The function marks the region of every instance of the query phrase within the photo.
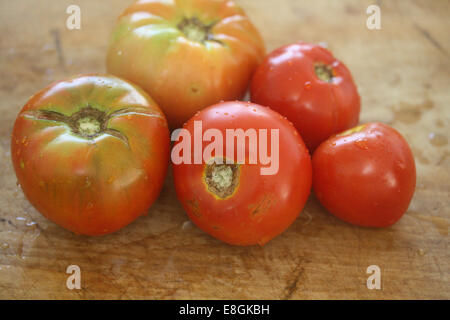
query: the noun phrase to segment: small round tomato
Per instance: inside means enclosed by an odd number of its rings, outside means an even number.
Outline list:
[[[254,104],[242,102],[224,102],[204,109],[189,120],[179,132],[178,141],[172,149],[173,170],[176,190],[178,197],[191,220],[201,229],[211,235],[227,243],[237,245],[263,245],[289,227],[299,215],[310,193],[312,176],[310,156],[300,136],[290,122],[271,109]]]
[[[332,135],[354,126],[358,123],[360,108],[360,98],[350,72],[343,63],[335,59],[332,54],[321,46],[300,42],[295,44],[282,47],[269,54],[255,72],[251,84],[251,100],[256,103],[270,107],[289,119],[299,131],[307,146],[311,152],[323,141]]]
[[[192,0],[176,1],[154,0],[152,1],[138,1],[133,4],[120,16],[111,38],[107,59],[107,68],[108,72],[129,80],[139,85],[147,91],[161,107],[168,119],[170,127],[178,128],[199,110],[218,102],[242,98],[246,91],[253,72],[264,57],[265,51],[264,44],[258,32],[242,9],[231,0]]]
[[[407,210],[415,189],[416,177],[415,162],[411,151],[405,139],[394,129],[381,123],[369,123],[354,128],[339,134],[327,140],[318,147],[313,156],[313,185],[316,196],[328,211],[344,221],[360,226],[375,227],[385,227],[393,224],[400,219]]]
[[[123,227],[147,211],[160,192],[168,164],[169,148],[169,133],[166,119],[158,107],[144,91],[129,83],[110,75],[81,75],[70,79],[52,84],[32,97],[18,115],[12,132],[11,151],[12,159],[17,178],[26,197],[44,216],[61,226],[78,234],[95,235],[110,233]]]

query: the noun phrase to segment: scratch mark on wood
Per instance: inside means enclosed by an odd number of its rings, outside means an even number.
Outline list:
[[[290,280],[288,280],[287,284],[283,291],[284,291],[283,300],[287,300],[291,298],[298,288],[298,283],[300,279],[304,272],[304,267],[303,269],[301,262],[303,261],[299,261],[294,269],[292,273],[292,276]]]
[[[417,24],[413,24],[416,29],[436,48],[444,54],[448,56],[448,53],[441,45],[429,32],[429,31],[423,28]]]
[[[14,227],[17,228],[17,227],[13,222],[8,219],[2,218],[0,218],[0,222],[5,222]]]
[[[61,38],[59,30],[55,29],[53,29],[50,31],[53,37],[55,47],[57,51],[58,55],[59,64],[62,69],[65,70],[65,59],[62,48],[61,43]]]

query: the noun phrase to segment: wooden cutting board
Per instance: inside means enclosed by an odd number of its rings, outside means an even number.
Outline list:
[[[79,73],[103,71],[108,38],[116,17],[132,1],[126,0],[39,0],[1,1],[0,4],[0,262],[0,298],[102,299],[106,298],[183,299],[214,298],[261,299],[347,299],[450,298],[449,212],[450,204],[449,92],[450,82],[450,1],[348,1],[246,0],[239,1],[261,31],[269,50],[297,40],[325,43],[352,71],[362,97],[361,122],[382,121],[398,129],[410,143],[416,158],[418,176],[416,193],[406,215],[393,227],[377,230],[355,227],[340,221],[326,212],[312,196],[297,221],[283,234],[263,247],[235,247],[224,244],[203,233],[190,222],[177,201],[170,172],[160,197],[148,214],[115,234],[93,238],[74,235],[43,218],[26,200],[17,185],[10,161],[9,140],[15,116],[30,96],[51,82]],[[66,9],[71,3],[81,6],[81,30],[66,30]],[[381,30],[368,30],[366,9],[372,2],[381,6]],[[78,265],[81,270],[81,290],[69,290],[66,286],[68,265]],[[381,268],[381,290],[369,290],[366,285],[370,264]]]

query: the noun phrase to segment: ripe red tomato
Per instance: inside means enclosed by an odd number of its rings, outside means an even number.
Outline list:
[[[161,107],[168,119],[170,127],[178,128],[199,110],[220,101],[239,99],[245,94],[252,74],[264,57],[265,51],[264,44],[258,32],[242,9],[231,0],[191,0],[177,1],[155,0],[153,1],[138,1],[133,4],[120,16],[116,27],[113,32],[107,57],[107,68],[108,72],[129,80],[139,85],[147,91]]]
[[[344,221],[357,225],[371,227],[381,227],[390,226],[400,219],[407,210],[415,189],[416,179],[415,162],[411,151],[405,139],[394,129],[381,123],[369,123],[349,130],[330,138],[319,146],[313,156],[313,187],[319,201],[333,214]]]
[[[270,107],[288,118],[299,131],[307,146],[311,152],[323,141],[332,135],[341,131],[355,126],[358,122],[360,110],[360,98],[350,72],[343,63],[335,59],[329,51],[317,45],[300,42],[295,44],[282,47],[269,54],[255,72],[251,84],[251,100],[256,103]]]
[[[227,243],[237,245],[263,245],[286,229],[299,215],[308,197],[311,187],[311,164],[309,154],[300,136],[290,122],[272,110],[255,104],[240,102],[223,102],[204,109],[188,121],[172,151],[172,160],[174,164],[174,177],[176,190],[178,197],[191,220],[201,229],[211,235]],[[197,144],[198,154],[204,156],[195,164],[195,140],[204,135],[204,141]],[[217,149],[208,156],[212,141],[223,141],[223,147]],[[234,139],[230,134],[240,128],[242,133],[248,133],[247,137]],[[216,164],[211,162],[215,159],[228,159],[230,163]],[[274,161],[262,160],[266,149]],[[184,155],[184,163],[178,163],[175,159],[179,153]],[[245,150],[245,157],[239,158],[239,150]],[[264,148],[264,141],[267,141],[267,149]],[[188,147],[181,151],[182,144]],[[197,128],[200,122],[203,130]],[[272,167],[271,172],[264,171]],[[231,157],[229,150],[234,150]]]
[[[82,75],[52,84],[33,96],[23,108],[17,118],[13,130],[11,146],[12,159],[18,180],[26,197],[44,216],[61,226],[78,234],[95,235],[110,233],[123,227],[147,211],[160,192],[168,164],[169,148],[169,134],[166,119],[156,104],[139,88],[118,78],[107,75]]]

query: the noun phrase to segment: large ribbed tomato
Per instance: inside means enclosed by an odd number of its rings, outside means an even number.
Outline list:
[[[103,75],[83,75],[52,84],[33,96],[23,108],[17,118],[13,130],[11,145],[11,153],[16,175],[26,197],[44,216],[63,227],[79,234],[94,235],[106,234],[118,230],[146,212],[160,192],[168,164],[169,134],[166,119],[158,107],[145,92],[133,85],[113,76]]]
[[[108,72],[129,80],[141,86],[152,96],[165,113],[172,128],[179,127],[199,110],[220,101],[239,99],[244,95],[253,72],[264,56],[265,51],[263,42],[259,34],[242,9],[231,0],[153,0],[151,1],[138,1],[132,5],[121,15],[113,32],[107,57],[107,68]]]
[[[288,228],[300,214],[310,193],[311,185],[311,163],[310,156],[300,136],[291,123],[273,110],[255,104],[243,102],[224,102],[209,107],[201,111],[187,122],[172,150],[173,171],[177,196],[192,221],[202,230],[227,243],[237,245],[263,245]],[[223,141],[223,146],[217,148],[214,154],[210,153],[212,145],[221,144],[217,141]],[[183,161],[178,161],[177,157],[179,153],[183,154]],[[266,151],[271,156],[271,160],[265,158]],[[179,147],[183,145],[187,146],[184,150]],[[242,158],[238,160],[240,149]],[[215,161],[222,160],[222,164]],[[198,157],[195,163],[196,153]]]

